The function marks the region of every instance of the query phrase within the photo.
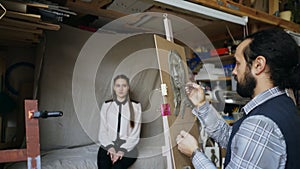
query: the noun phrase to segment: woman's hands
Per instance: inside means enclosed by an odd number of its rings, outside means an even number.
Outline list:
[[[108,149],[107,154],[110,155],[111,160],[113,164],[118,160],[121,160],[123,158],[124,154],[124,153],[125,152],[121,151],[116,152],[115,148],[112,147]]]
[[[113,159],[114,155],[115,154],[116,154],[115,148],[113,147],[112,147],[108,149],[107,154],[108,155],[110,155],[111,161]]]
[[[119,151],[114,155],[114,159],[112,161],[113,165],[117,160],[121,160],[123,158],[124,154],[124,152],[123,151]]]
[[[191,82],[188,82],[186,85],[185,90],[188,97],[193,104],[197,107],[198,107],[204,104],[205,102],[205,94],[203,88],[199,85],[195,83]]]

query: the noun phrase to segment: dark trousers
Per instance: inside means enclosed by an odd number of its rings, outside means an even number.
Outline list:
[[[117,161],[113,164],[112,163],[111,158],[110,160],[110,155],[107,155],[107,150],[101,146],[100,147],[98,151],[97,161],[98,169],[126,169],[130,166],[136,161],[138,153],[136,148],[135,148],[131,151],[125,154],[122,159]]]

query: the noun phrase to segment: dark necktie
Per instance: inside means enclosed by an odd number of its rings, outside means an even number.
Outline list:
[[[124,142],[125,144],[125,140],[120,139],[120,135],[121,121],[121,117],[122,105],[126,105],[124,104],[128,101],[126,100],[122,102],[120,102],[116,100],[117,105],[119,106],[118,119],[117,135],[117,137],[115,141],[112,142],[115,144],[115,147],[120,148],[120,147]]]

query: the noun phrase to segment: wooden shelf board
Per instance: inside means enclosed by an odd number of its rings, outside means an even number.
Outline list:
[[[84,2],[77,0],[67,0],[66,5],[66,7],[70,8],[72,10],[80,13],[87,14],[104,17],[104,18],[115,19],[125,16],[126,14],[119,12],[111,10],[104,9],[100,8],[112,2],[112,0],[100,0],[89,2]]]
[[[95,9],[99,9],[102,8],[102,7],[107,5],[113,1],[111,0],[94,0],[90,2],[85,2],[78,0],[67,0],[67,2],[66,6],[75,6],[85,8]]]
[[[231,77],[229,76],[223,76],[225,77],[220,77],[216,79],[197,79],[197,81],[209,82],[210,81],[224,81],[231,80]]]
[[[27,154],[26,149],[16,149],[12,150],[1,150],[0,153],[0,163],[5,162],[12,162],[23,161],[27,160]]]
[[[20,19],[33,22],[37,22],[41,21],[41,16],[39,15],[34,14],[30,14],[18,12],[11,11],[7,11],[6,15],[5,15],[6,17]]]
[[[60,29],[60,25],[53,24],[44,22],[40,22],[36,23],[23,21],[17,20],[12,19],[4,17],[1,22],[5,22],[10,24],[11,25],[15,25],[17,27],[24,27],[22,26],[28,27],[39,28],[49,30],[58,30]]]
[[[18,41],[22,41],[26,42],[27,41],[37,43],[39,42],[39,36],[35,34],[25,32],[21,32],[9,30],[0,30],[0,35],[1,39],[14,40]]]
[[[27,29],[15,27],[12,26],[0,25],[0,31],[1,29],[4,30],[11,30],[21,32],[33,33],[34,34],[42,35],[43,31],[42,29]]]
[[[2,38],[0,36],[0,46],[3,47],[7,47],[11,46],[18,47],[33,47],[37,45],[37,43],[28,41],[24,41],[23,39],[23,41],[19,39],[15,40]]]
[[[28,24],[26,25],[22,24],[18,24],[7,21],[6,22],[4,18],[3,18],[0,23],[0,25],[14,27],[23,29],[27,29],[36,30],[37,28],[36,26],[32,25],[28,25]]]
[[[234,59],[233,54],[229,55],[217,56],[213,56],[211,57],[206,59],[202,59],[202,63],[203,61],[207,63],[207,62],[211,63],[209,62],[217,62],[221,60],[222,62],[227,61],[234,61]]]

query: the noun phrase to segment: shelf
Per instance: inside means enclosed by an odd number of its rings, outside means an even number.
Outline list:
[[[211,58],[202,59],[201,61],[204,63],[218,63],[220,60],[222,63],[223,64],[233,63],[235,60],[233,56],[235,55],[232,54],[230,55],[215,56],[209,57]]]
[[[232,64],[236,61],[235,60],[232,53],[231,55],[215,56],[209,58],[203,59],[200,61],[203,63],[203,67],[206,64],[214,64],[216,69],[223,69],[225,73],[226,69],[224,66],[227,65]],[[209,76],[208,73],[209,72],[204,73],[200,71],[199,71],[195,77],[196,80],[201,81],[221,81],[219,80],[224,81],[231,80],[231,76],[224,76],[227,74],[222,74],[218,73],[215,74],[212,72],[211,71]],[[203,78],[197,78],[197,76],[201,77]]]
[[[263,23],[267,23],[275,26],[279,26],[286,29],[299,33],[300,33],[300,25],[290,21],[287,21],[279,17],[272,15],[269,14],[265,12],[251,8],[235,2],[226,0],[218,1],[198,0],[190,0],[188,1],[193,2],[197,4],[202,4],[206,6],[226,12],[240,16],[247,16],[251,19],[256,20]]]
[[[227,80],[225,81],[230,80],[231,80],[231,76],[228,76],[224,77],[220,77],[216,80]]]
[[[56,31],[60,29],[60,25],[55,23],[51,23],[50,21],[46,21],[40,14],[35,14],[38,12],[32,12],[41,8],[45,9],[49,6],[41,4],[29,3],[16,1],[0,0],[0,1],[6,10],[4,11],[0,8],[1,13],[5,14],[0,23],[0,39],[1,43],[0,46],[15,45],[21,45],[19,44],[28,45],[33,45],[39,43],[42,38],[43,38],[43,34],[44,30],[51,30]],[[31,10],[28,10],[30,6]]]
[[[215,78],[209,79],[196,79],[194,80],[206,82],[213,81],[224,81],[231,80],[231,77],[229,76],[225,76],[227,77],[221,77],[214,79]]]

